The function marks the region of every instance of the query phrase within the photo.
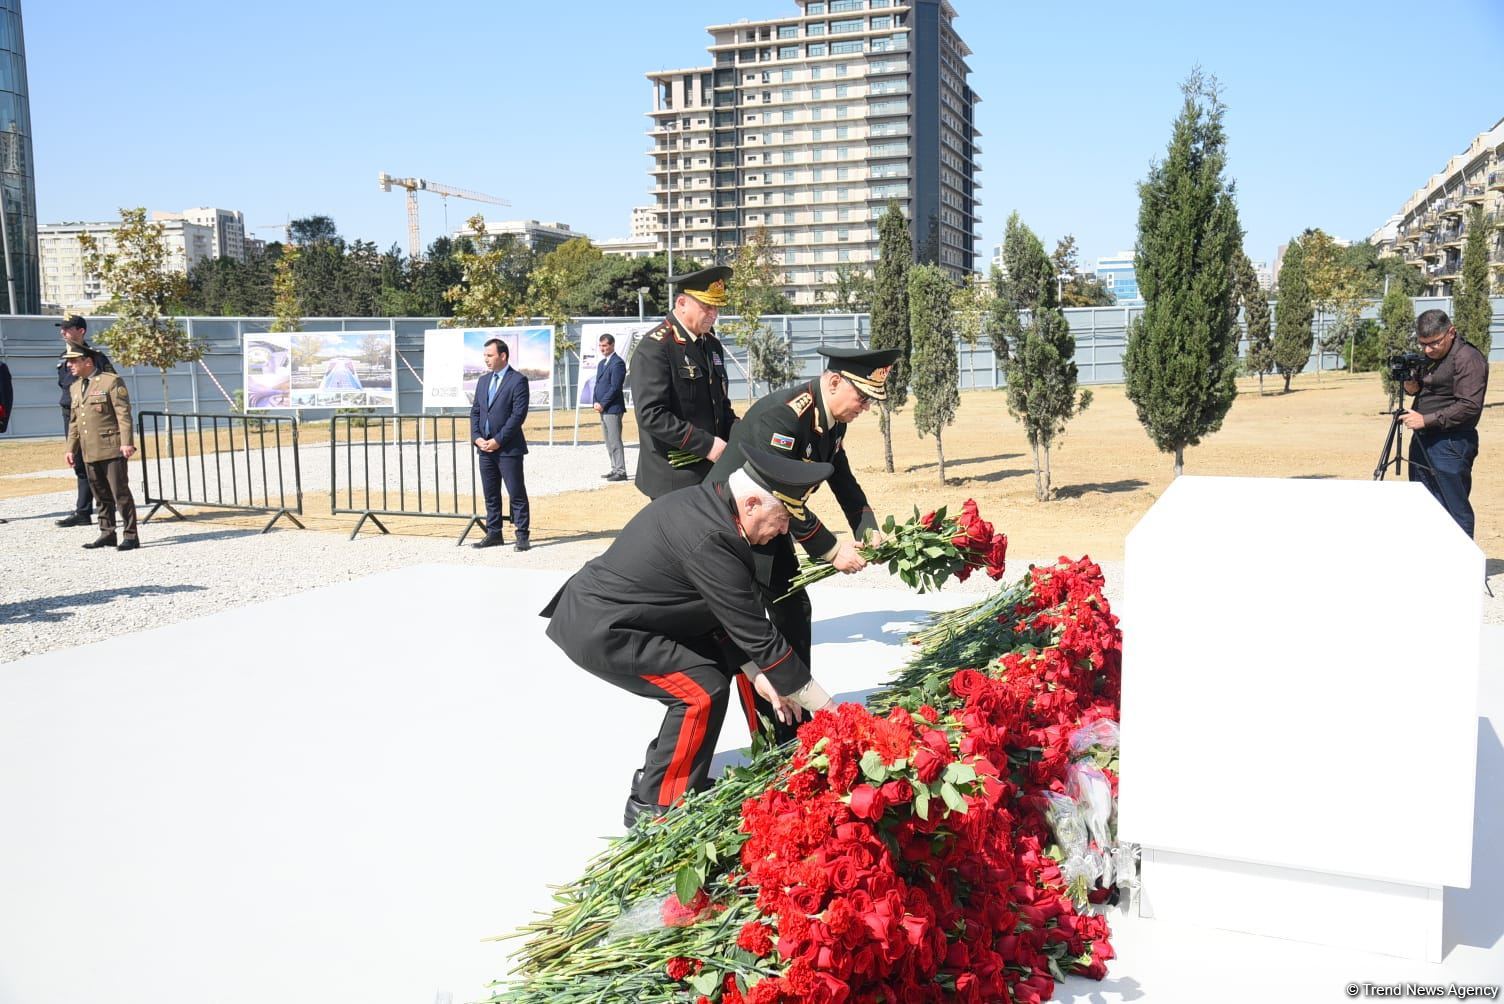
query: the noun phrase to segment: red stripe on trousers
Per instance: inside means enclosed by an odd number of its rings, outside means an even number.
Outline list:
[[[739,674],[737,680],[741,701],[747,720],[750,736],[755,737],[758,733],[757,711],[755,704],[755,690],[750,680],[743,674]]]
[[[687,704],[675,749],[660,789],[658,804],[671,805],[685,794],[687,781],[695,757],[704,741],[711,704],[710,695],[690,677],[682,673],[675,673],[664,676],[645,677],[647,681]]]

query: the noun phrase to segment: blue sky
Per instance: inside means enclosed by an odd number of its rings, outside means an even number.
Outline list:
[[[251,228],[317,213],[332,215],[345,236],[406,245],[403,197],[377,189],[377,172],[421,176],[510,199],[511,209],[449,200],[448,223],[455,229],[474,207],[501,217],[558,220],[599,238],[627,235],[632,205],[648,203],[647,71],[704,64],[707,24],[780,16],[796,10],[792,0],[708,0],[651,4],[602,2],[268,0],[189,4],[176,0],[24,0],[40,221],[112,219],[122,205],[172,210],[203,204],[242,209]],[[1074,232],[1086,263],[1135,243],[1138,182],[1164,148],[1180,102],[1179,83],[1196,63],[1222,81],[1231,159],[1249,256],[1272,260],[1277,245],[1308,225],[1357,240],[1378,226],[1472,137],[1504,117],[1504,2],[1459,0],[1434,8],[1389,0],[1275,0],[1245,5],[1151,0],[1061,5],[994,0],[953,0],[980,96],[982,233],[987,256],[1013,209],[1048,242]],[[424,243],[443,233],[444,203],[421,195]]]

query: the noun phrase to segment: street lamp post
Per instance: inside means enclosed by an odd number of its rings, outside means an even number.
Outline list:
[[[644,295],[648,292],[649,287],[637,287],[637,293],[639,309],[639,322],[645,321]]]

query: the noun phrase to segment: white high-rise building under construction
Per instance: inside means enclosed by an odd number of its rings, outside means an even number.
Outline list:
[[[784,292],[798,305],[814,304],[833,289],[836,269],[849,266],[871,271],[878,257],[877,221],[892,200],[907,214],[919,261],[936,262],[958,277],[975,270],[978,233],[976,96],[969,86],[968,48],[953,28],[956,13],[949,0],[796,0],[798,10],[786,17],[709,27],[711,66],[652,72],[654,235],[676,255],[723,262],[759,228],[765,226],[781,261]]]

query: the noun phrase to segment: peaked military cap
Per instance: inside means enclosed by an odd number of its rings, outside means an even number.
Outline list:
[[[675,277],[670,277],[669,281],[679,292],[690,296],[705,305],[719,308],[727,303],[727,285],[734,271],[728,266],[714,266]]]
[[[785,507],[793,518],[801,519],[805,517],[804,503],[817,486],[834,474],[834,467],[830,463],[804,461],[778,455],[759,447],[743,446],[744,468],[753,482],[773,494]]]
[[[62,353],[62,359],[95,358],[93,350],[88,346],[75,347],[71,345]]]
[[[53,325],[60,328],[79,329],[87,329],[87,324],[86,319],[80,315],[74,314],[69,314],[63,320]]]
[[[900,349],[874,350],[858,348],[838,348],[821,345],[817,351],[829,360],[827,368],[836,372],[847,379],[867,397],[883,401],[886,397],[885,381],[891,368],[901,354]]]

